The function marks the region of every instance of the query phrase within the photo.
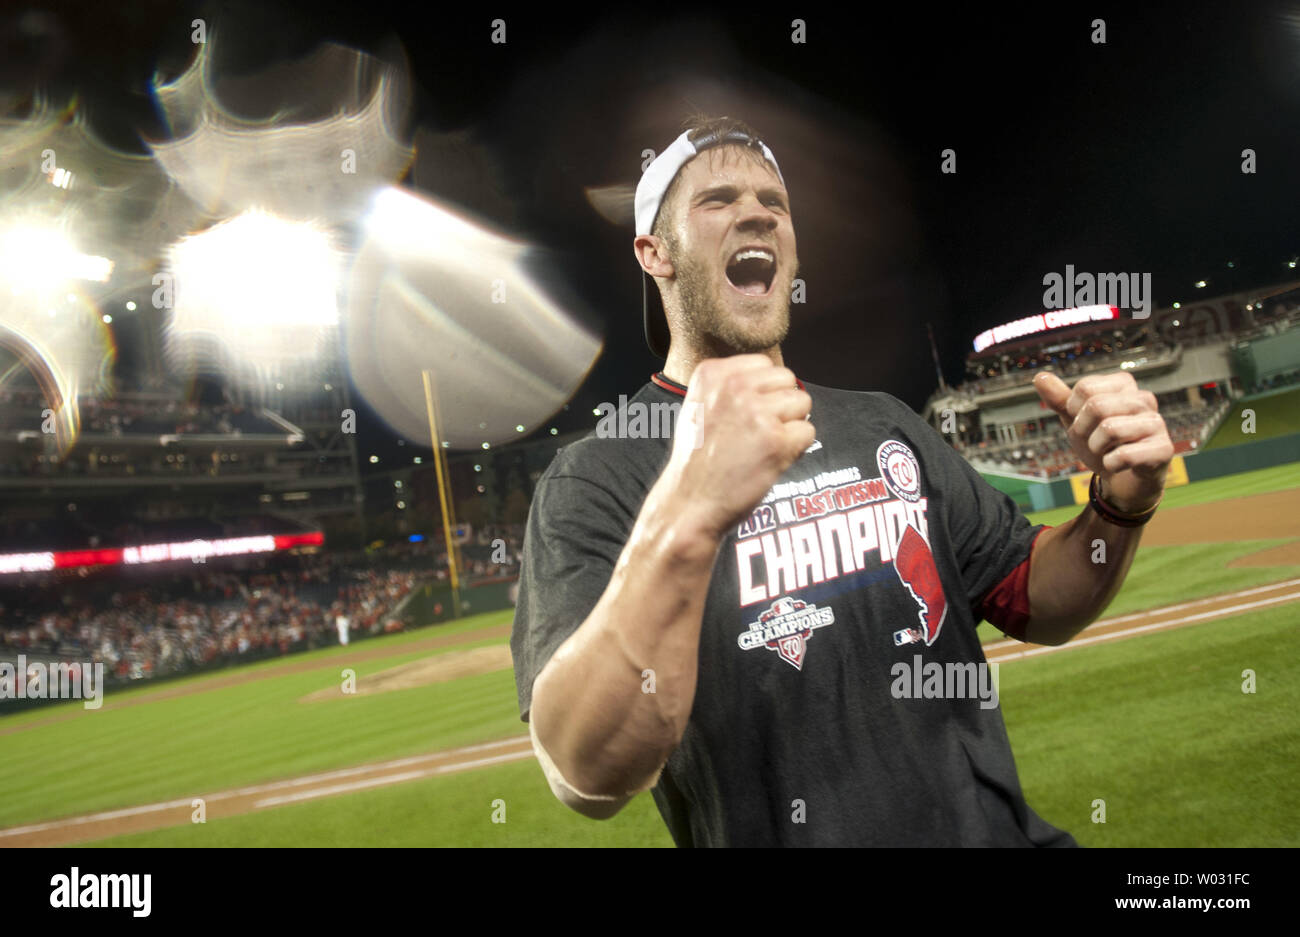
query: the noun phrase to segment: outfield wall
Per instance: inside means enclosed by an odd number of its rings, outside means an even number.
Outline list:
[[[1205,451],[1185,456],[1189,480],[1193,482],[1293,462],[1300,462],[1300,433],[1293,433],[1282,436]]]
[[[997,490],[1007,494],[1025,512],[1044,510],[1064,504],[1071,504],[1071,491],[1068,479],[1045,481],[1026,476],[985,472],[980,472],[981,477]]]
[[[400,616],[406,628],[417,628],[454,619],[454,601],[450,584],[444,581],[427,584],[413,592],[408,603],[403,608]],[[462,614],[469,615],[515,607],[510,592],[518,578],[504,578],[485,581],[464,586],[461,590]]]

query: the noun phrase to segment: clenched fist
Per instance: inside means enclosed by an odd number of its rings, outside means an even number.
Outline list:
[[[1103,500],[1120,512],[1138,514],[1156,505],[1163,493],[1166,475],[1174,450],[1163,417],[1159,414],[1156,398],[1150,391],[1140,391],[1133,376],[1126,372],[1083,377],[1072,389],[1054,374],[1043,372],[1034,377],[1034,388],[1047,405],[1058,414],[1072,449],[1081,462],[1101,478]]]
[[[752,511],[771,487],[815,439],[815,430],[809,419],[812,398],[798,387],[794,374],[761,354],[703,360],[691,374],[688,392],[679,415],[673,449],[665,474],[672,474],[677,492],[688,504],[708,534],[718,538]]]

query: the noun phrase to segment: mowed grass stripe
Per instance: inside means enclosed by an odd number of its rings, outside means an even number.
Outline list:
[[[292,805],[262,809],[243,815],[102,840],[89,845],[123,847],[240,847],[244,846],[383,847],[672,847],[672,841],[649,794],[639,795],[610,821],[590,821],[562,806],[552,795],[535,760],[531,759]],[[495,799],[505,803],[505,823],[492,823]]]
[[[1273,609],[1188,628],[1142,636],[1076,654],[1062,654],[1008,664],[1001,669],[1002,704],[1026,797],[1039,813],[1089,846],[1300,846],[1300,799],[1291,781],[1300,746],[1293,728],[1300,692],[1300,631],[1286,609]],[[325,846],[666,846],[672,843],[649,796],[641,795],[611,822],[587,821],[558,804],[550,793],[534,760],[511,764],[188,825],[98,841],[96,846]],[[1241,693],[1241,671],[1249,666],[1258,673],[1257,694]],[[1107,823],[1091,824],[1094,799],[1106,800]],[[505,801],[506,823],[492,824],[493,801]]]
[[[1098,846],[1300,846],[1300,795],[1292,782],[1300,748],[1294,714],[1300,706],[1300,627],[1294,606],[1283,606],[1189,627],[1139,636],[1077,652],[1009,663],[1000,668],[1003,709],[1027,798],[1045,819],[1071,831],[1082,844]],[[1090,822],[1095,799],[1106,801],[1106,824]],[[1257,693],[1242,693],[1244,669],[1256,672]]]
[[[286,671],[306,665],[312,667],[316,680],[328,671],[332,662],[340,671],[349,665],[360,672],[372,672],[430,655],[506,642],[505,638],[492,638],[425,650],[411,650],[406,646],[416,642],[455,637],[469,638],[475,632],[509,625],[513,619],[512,609],[474,615],[461,623],[434,626],[398,634],[381,636],[354,643],[348,647],[332,647],[249,664],[242,664],[199,675],[156,682],[144,681],[140,685],[110,690],[105,701],[138,705],[156,696],[160,701],[171,698],[180,689],[186,693],[218,691],[233,677],[241,681],[287,676]],[[83,710],[83,703],[76,701],[0,717],[0,730],[8,730],[47,720],[53,715]],[[376,660],[356,661],[357,655],[381,652],[391,652]]]
[[[104,767],[76,775],[63,772],[61,777],[36,777],[6,798],[4,824],[12,825],[14,817],[43,818],[200,794],[223,788],[395,756],[414,754],[477,741],[485,737],[518,734],[518,721],[513,711],[500,712],[501,686],[479,694],[471,687],[457,706],[447,708],[444,724],[455,728],[438,738],[433,720],[412,724],[395,721],[385,713],[355,714],[346,723],[336,722],[311,740],[299,737],[298,730],[235,726],[223,733],[184,732],[181,740],[157,741],[128,758],[87,761]]]
[[[1214,449],[1271,438],[1300,431],[1300,388],[1289,391],[1235,401],[1229,413],[1205,448]],[[1248,408],[1254,413],[1253,432],[1243,433],[1244,413]]]
[[[119,710],[104,710],[4,738],[7,757],[0,764],[0,826],[196,794],[206,791],[374,760],[416,754],[519,733],[513,672],[509,669],[448,682],[369,696],[343,696],[334,701],[299,703],[301,696],[322,688],[321,673],[291,674]],[[93,765],[93,771],[73,771],[49,754],[57,751],[76,752],[76,764]],[[332,676],[323,686],[339,686]]]
[[[1196,544],[1172,546],[1143,546],[1139,548],[1122,589],[1102,615],[1101,619],[1113,618],[1187,601],[1230,593],[1300,577],[1300,565],[1227,568],[1227,564],[1236,559],[1287,542],[1283,540],[1271,539],[1220,544]],[[1002,631],[985,621],[978,627],[981,640],[986,643],[1005,639]]]
[[[1219,544],[1195,544],[1175,546],[1140,547],[1122,590],[1105,613],[1105,617],[1114,617],[1167,604],[1247,589],[1300,576],[1300,565],[1228,568],[1229,562],[1289,541],[1272,539]]]

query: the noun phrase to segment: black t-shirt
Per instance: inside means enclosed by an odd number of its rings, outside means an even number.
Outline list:
[[[884,393],[851,392],[808,385],[817,437],[748,519],[729,533],[717,556],[701,629],[697,689],[689,724],[652,794],[678,846],[986,846],[1075,845],[1073,838],[1043,821],[1026,805],[976,628],[985,597],[1026,562],[1036,533],[1010,498],[989,486],[935,431],[898,400]],[[651,417],[629,425],[639,438],[588,437],[560,451],[536,487],[524,545],[519,598],[511,640],[522,719],[528,719],[533,682],[557,648],[582,624],[603,593],[647,495],[668,460],[671,445],[654,416],[681,399],[685,389],[657,377],[628,402],[627,413]]]

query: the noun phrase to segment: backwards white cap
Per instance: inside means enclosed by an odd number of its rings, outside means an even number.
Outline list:
[[[724,135],[709,134],[692,143],[687,132],[683,133],[651,163],[643,173],[636,189],[634,205],[637,236],[650,233],[664,195],[681,167],[700,152],[710,147],[732,143],[760,147],[766,160],[770,163],[784,186],[784,181],[771,150],[762,142],[740,131],[733,131]]]

